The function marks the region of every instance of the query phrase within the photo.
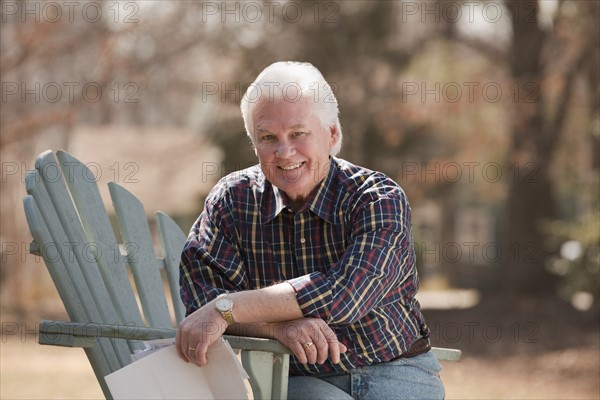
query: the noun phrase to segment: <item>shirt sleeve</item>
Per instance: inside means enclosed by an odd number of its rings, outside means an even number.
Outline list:
[[[180,294],[188,315],[213,299],[221,293],[243,290],[248,286],[246,275],[243,266],[243,261],[233,238],[235,234],[231,230],[231,215],[226,208],[226,201],[215,203],[207,201],[205,205],[205,209],[193,226],[183,249],[180,264]]]
[[[396,301],[408,302],[416,292],[418,283],[411,234],[410,209],[404,192],[398,187],[390,193],[381,192],[364,195],[360,206],[354,210],[351,220],[351,235],[350,244],[343,256],[325,273],[317,272],[287,281],[294,287],[299,305],[305,316],[319,317],[333,325],[351,324],[357,321],[377,307]]]

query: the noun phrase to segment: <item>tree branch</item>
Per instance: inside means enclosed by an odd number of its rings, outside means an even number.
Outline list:
[[[574,81],[577,75],[584,67],[594,49],[593,42],[589,39],[584,47],[583,46],[576,60],[571,65],[564,76],[562,89],[562,93],[558,94],[558,103],[547,128],[548,133],[543,144],[544,150],[540,153],[545,154],[550,154],[549,150],[553,148],[560,135],[568,112],[568,108],[571,101],[574,89]]]
[[[507,64],[508,54],[499,49],[495,48],[491,45],[482,40],[475,38],[466,37],[466,36],[455,35],[451,37],[459,44],[463,45],[468,48],[473,50],[489,59],[492,63]]]

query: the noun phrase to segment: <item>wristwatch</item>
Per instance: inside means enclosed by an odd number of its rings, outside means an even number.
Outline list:
[[[218,296],[216,300],[215,306],[218,312],[220,312],[223,317],[226,321],[229,326],[235,322],[233,314],[233,301],[225,293]]]

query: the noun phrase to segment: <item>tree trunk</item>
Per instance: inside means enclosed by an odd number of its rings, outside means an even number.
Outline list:
[[[539,27],[537,21],[538,1],[521,1],[511,0],[506,3],[512,13],[513,34],[511,52],[511,70],[519,95],[515,102],[515,117],[513,121],[511,149],[507,167],[507,174],[510,178],[507,205],[507,217],[506,236],[504,241],[505,271],[501,271],[503,287],[508,294],[539,297],[556,294],[557,277],[548,272],[544,266],[549,252],[544,245],[544,235],[541,224],[557,216],[553,190],[553,182],[549,173],[551,161],[556,141],[548,139],[555,136],[553,130],[557,127],[546,127],[544,123],[544,93],[541,85],[543,70],[541,55],[546,35]]]

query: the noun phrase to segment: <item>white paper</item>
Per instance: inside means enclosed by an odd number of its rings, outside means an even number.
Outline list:
[[[217,342],[210,347],[207,354],[208,364],[201,368],[191,363],[187,363],[179,357],[174,345],[159,349],[125,367],[106,376],[105,379],[113,397],[119,399],[248,399],[247,387],[244,381],[248,376],[229,343],[223,340]]]
[[[165,339],[160,339],[145,341],[143,343],[144,345],[144,349],[138,350],[134,350],[134,354],[131,354],[132,361],[136,361],[161,349],[175,344],[175,338],[167,338]]]

